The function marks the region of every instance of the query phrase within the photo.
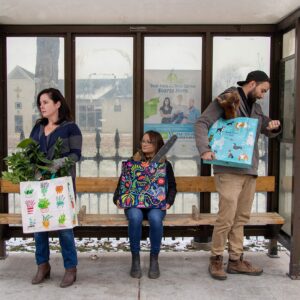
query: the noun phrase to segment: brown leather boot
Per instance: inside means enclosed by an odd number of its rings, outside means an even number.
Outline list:
[[[229,259],[227,268],[227,272],[231,274],[243,274],[247,275],[258,276],[262,274],[263,273],[263,269],[259,267],[255,266],[254,266],[249,262],[243,259],[243,253],[238,260],[231,260]]]
[[[227,276],[224,270],[223,265],[223,257],[220,255],[216,255],[218,256],[211,256],[210,258],[210,262],[208,270],[212,278],[219,280],[226,280],[227,278]]]
[[[74,268],[66,269],[65,272],[64,276],[60,284],[60,287],[63,288],[70,286],[76,281],[76,277],[77,269],[75,266]]]
[[[47,262],[45,263],[41,263],[43,264],[38,265],[38,269],[36,274],[33,278],[32,280],[32,284],[37,284],[41,283],[46,279],[50,278],[50,274],[51,268],[50,264]]]

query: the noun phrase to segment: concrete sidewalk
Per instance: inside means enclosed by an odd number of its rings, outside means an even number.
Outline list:
[[[280,252],[280,258],[272,259],[262,252],[245,252],[245,258],[250,260],[254,263],[264,267],[264,274],[260,276],[233,275],[229,274],[227,281],[216,281],[210,277],[207,270],[208,266],[209,252],[201,251],[197,252],[165,252],[160,254],[160,261],[161,277],[156,280],[152,280],[147,277],[149,258],[149,253],[141,252],[143,276],[140,280],[131,278],[129,274],[131,257],[129,253],[98,253],[98,259],[92,259],[91,253],[79,253],[79,261],[77,281],[73,286],[65,289],[60,288],[59,284],[63,274],[62,258],[60,254],[51,254],[51,278],[43,283],[35,286],[30,283],[32,277],[36,271],[33,253],[10,253],[7,259],[0,261],[0,287],[1,299],[10,300],[16,299],[21,300],[82,299],[88,300],[93,299],[164,299],[182,299],[186,300],[199,299],[228,299],[232,300],[249,299],[283,299],[292,300],[300,299],[300,281],[294,281],[287,277],[289,258],[289,252]]]

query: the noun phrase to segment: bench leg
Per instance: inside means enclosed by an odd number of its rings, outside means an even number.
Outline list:
[[[0,241],[0,259],[5,259],[7,257],[6,246],[6,241],[2,239]]]
[[[0,225],[0,259],[5,259],[7,257],[6,246],[6,239],[7,225]]]
[[[268,256],[271,258],[279,258],[278,252],[278,248],[277,239],[271,239],[269,240],[268,251]]]
[[[270,225],[270,236],[268,248],[268,253],[267,255],[271,258],[279,258],[278,251],[278,236],[280,229],[282,225]]]

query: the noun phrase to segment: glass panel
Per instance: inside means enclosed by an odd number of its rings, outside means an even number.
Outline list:
[[[279,214],[285,219],[285,223],[281,229],[291,236],[291,222],[292,202],[293,190],[292,192],[293,169],[293,144],[285,143],[281,143],[280,148],[280,168],[279,201]]]
[[[39,115],[36,105],[36,95],[43,89],[51,86],[60,89],[64,94],[64,39],[59,37],[9,37],[7,40],[7,107],[8,153],[14,151],[18,142],[26,137],[28,137],[34,124]],[[20,212],[19,202],[12,193],[9,197],[14,197],[13,201],[9,201],[9,208],[10,212]]]
[[[144,82],[144,130],[146,131],[151,129],[160,132],[165,140],[168,140],[171,135],[176,134],[178,138],[175,144],[167,154],[168,158],[173,164],[175,175],[198,176],[200,162],[199,155],[195,145],[194,132],[193,124],[200,115],[201,107],[201,87],[202,65],[202,37],[145,37],[145,59]],[[199,205],[199,195],[195,194],[177,194],[175,204],[171,210],[176,213],[191,212],[191,208],[193,204]]]
[[[282,57],[284,58],[289,56],[295,54],[295,34],[295,29],[293,29],[283,35],[283,50]]]
[[[133,142],[133,60],[133,37],[76,37],[76,120],[82,132],[84,141],[82,153],[83,157],[76,176],[97,177],[101,176],[116,177],[120,175],[120,162],[132,156]],[[112,194],[81,194],[79,198],[79,205],[86,205],[89,212],[95,213],[120,212],[112,202]]]
[[[282,63],[281,74],[281,101],[282,109],[281,109],[283,124],[283,130],[280,148],[280,157],[279,204],[279,212],[285,219],[285,223],[282,228],[287,234],[291,235],[291,213],[293,190],[292,191],[293,171],[293,145],[295,138],[295,59],[291,59]]]
[[[291,59],[286,61],[282,64],[282,69],[281,74],[282,72],[281,84],[283,85],[281,91],[281,102],[282,110],[281,108],[283,123],[283,129],[282,138],[285,140],[293,140],[295,136],[295,82],[294,78],[295,74],[295,59]]]
[[[213,42],[213,98],[231,86],[237,86],[236,82],[240,80],[244,80],[249,72],[257,69],[262,70],[269,74],[270,68],[270,37],[253,37],[214,37]],[[260,162],[259,161],[258,175],[267,175],[268,149],[268,139],[263,135],[261,135],[258,142]],[[266,210],[266,193],[260,193],[255,195],[252,211],[262,212]],[[269,115],[269,92],[263,100],[257,102],[261,104],[264,114]],[[213,193],[211,200],[211,211],[216,212],[218,208],[218,195]]]

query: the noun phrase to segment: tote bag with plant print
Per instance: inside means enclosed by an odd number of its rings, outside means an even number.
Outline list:
[[[20,196],[22,217],[23,231],[25,233],[29,233],[67,229],[78,225],[75,203],[75,198],[73,186],[72,177],[60,177],[54,179],[39,181],[28,181],[20,183]]]

